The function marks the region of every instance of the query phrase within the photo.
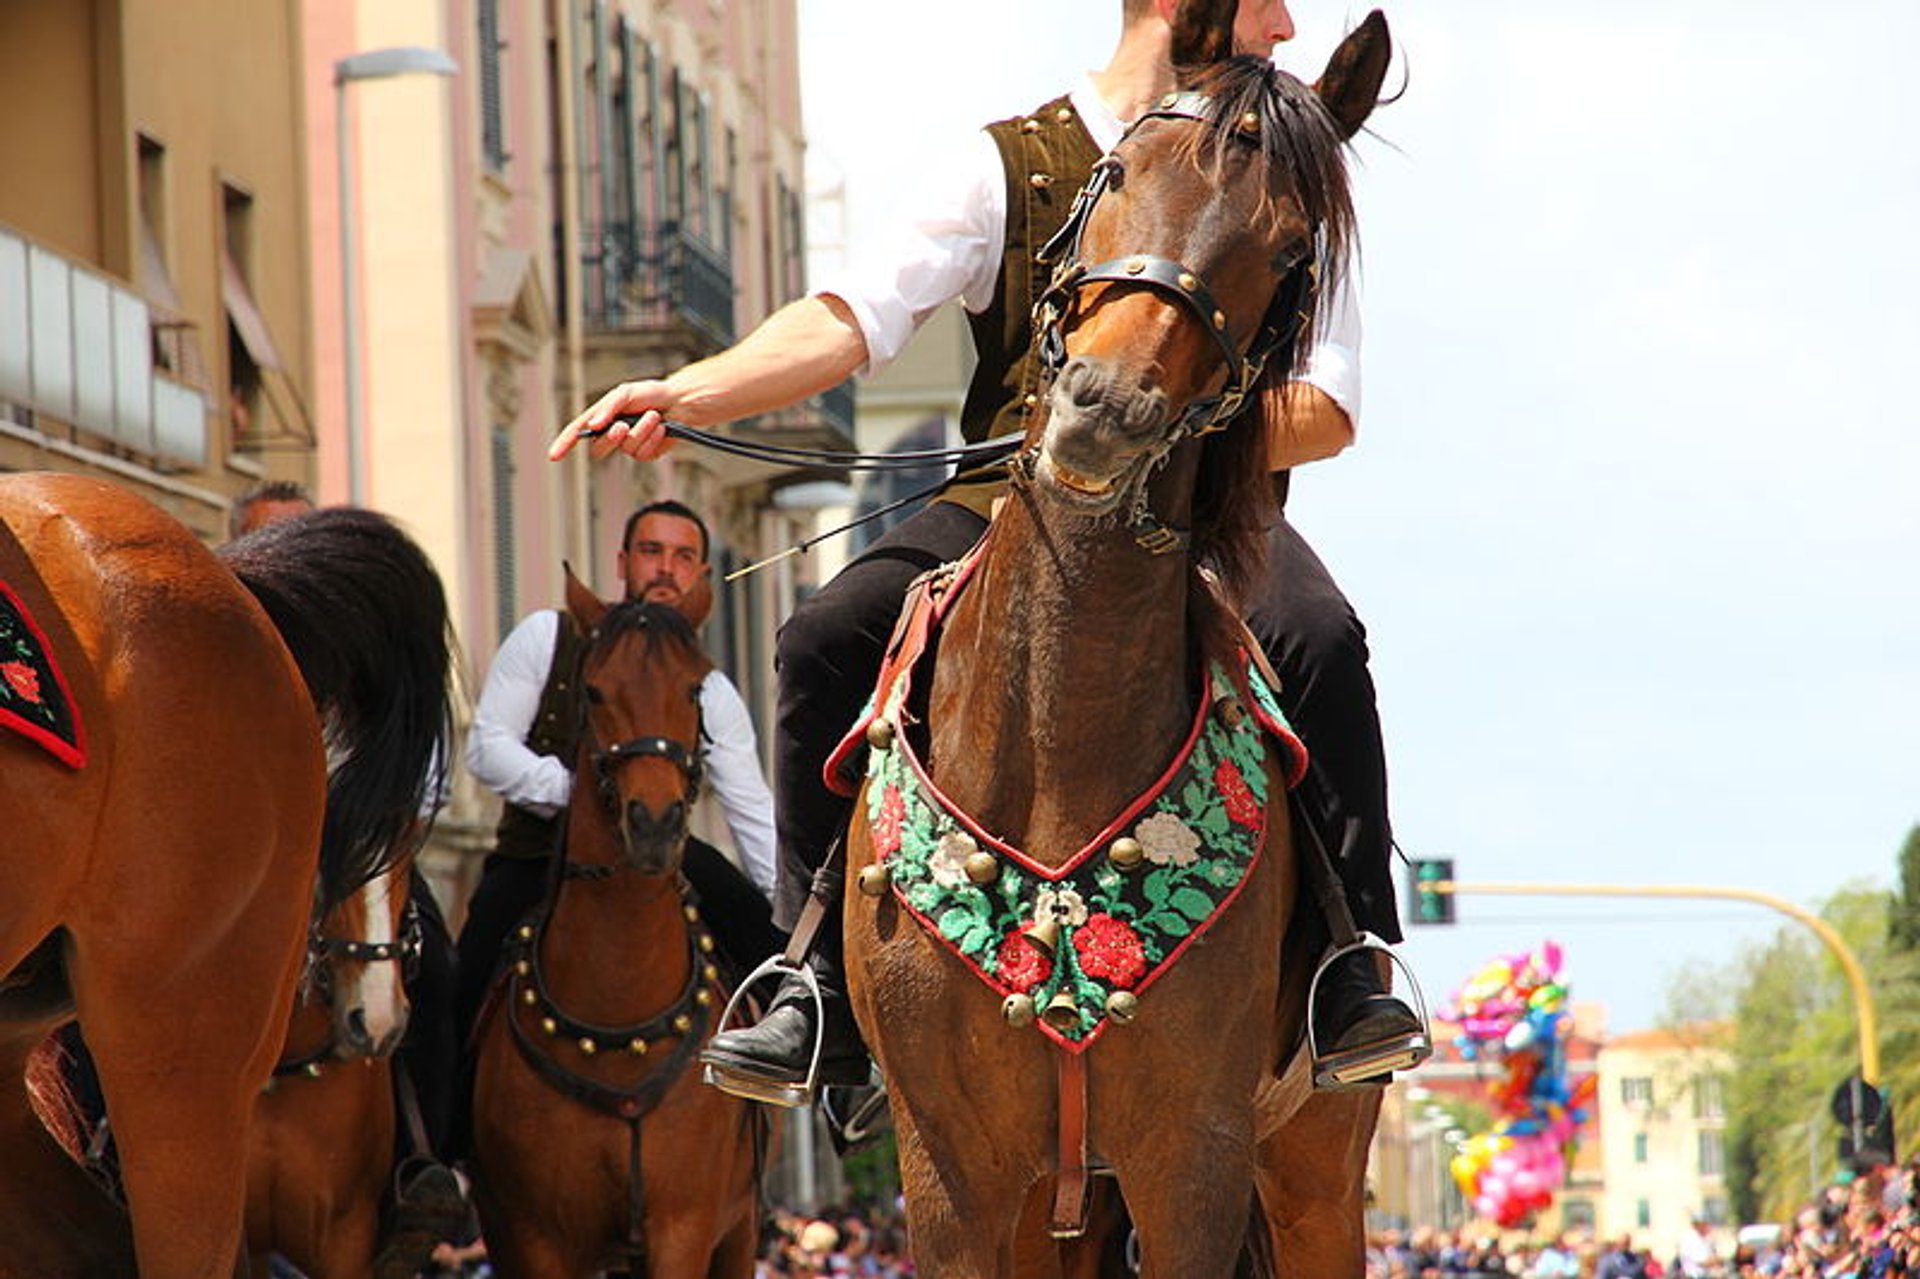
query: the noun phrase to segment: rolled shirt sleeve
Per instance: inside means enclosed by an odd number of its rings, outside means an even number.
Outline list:
[[[700,700],[706,744],[706,774],[711,790],[720,805],[745,871],[762,893],[771,899],[775,881],[775,827],[772,797],[760,765],[754,728],[746,705],[732,682],[718,670],[709,673],[700,686]]]
[[[567,762],[532,751],[525,742],[536,718],[551,667],[558,635],[559,613],[545,609],[525,617],[506,638],[489,669],[463,751],[467,768],[481,783],[507,801],[547,818],[565,809],[571,793],[572,775]]]

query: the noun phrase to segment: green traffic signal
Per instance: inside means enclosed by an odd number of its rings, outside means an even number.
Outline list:
[[[1454,874],[1453,859],[1414,859],[1409,867],[1411,910],[1410,922],[1417,924],[1451,924],[1455,922],[1454,898],[1451,891],[1440,891],[1434,886],[1445,882],[1450,890]]]

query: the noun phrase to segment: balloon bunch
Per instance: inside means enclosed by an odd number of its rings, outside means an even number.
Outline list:
[[[1570,1088],[1566,1070],[1565,1042],[1571,1031],[1560,945],[1549,940],[1529,953],[1494,959],[1464,984],[1440,1015],[1461,1027],[1455,1042],[1464,1059],[1498,1061],[1504,1069],[1487,1090],[1498,1118],[1491,1131],[1474,1135],[1461,1144],[1449,1167],[1457,1184],[1476,1213],[1504,1227],[1516,1226],[1547,1206],[1565,1180],[1567,1163],[1592,1107],[1595,1079],[1589,1076]]]

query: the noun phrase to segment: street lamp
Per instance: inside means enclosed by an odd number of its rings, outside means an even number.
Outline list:
[[[363,435],[358,337],[358,311],[352,168],[349,155],[348,86],[351,82],[418,74],[453,76],[458,66],[446,52],[427,47],[403,46],[366,51],[342,58],[333,63],[336,94],[336,144],[338,171],[347,434],[347,460],[350,503],[357,506],[365,502],[361,458]]]

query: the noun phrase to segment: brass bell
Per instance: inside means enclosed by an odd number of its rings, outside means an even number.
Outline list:
[[[556,1020],[550,1017],[542,1019],[541,1024],[541,1028],[544,1033],[549,1036],[557,1035],[558,1031],[558,1026]]]
[[[583,1055],[592,1056],[598,1052],[598,1043],[590,1037],[583,1037],[577,1041],[578,1048]]]
[[[1060,925],[1057,919],[1050,915],[1045,918],[1037,920],[1024,929],[1022,935],[1031,943],[1051,959],[1056,953],[1060,934]]]
[[[1042,1016],[1047,1025],[1057,1032],[1064,1033],[1077,1027],[1080,1021],[1080,1013],[1072,994],[1063,987],[1050,1000]]]
[[[891,721],[876,716],[868,725],[865,731],[865,737],[868,744],[873,750],[884,751],[891,747],[895,738],[895,728]]]
[[[1145,858],[1145,848],[1135,837],[1123,836],[1113,841],[1109,848],[1108,855],[1113,865],[1122,870],[1130,870],[1140,865]]]
[[[1032,1024],[1036,1016],[1035,1002],[1030,994],[1021,993],[1008,996],[1002,1004],[1002,1014],[1009,1025],[1018,1028],[1023,1028]]]
[[[1214,714],[1227,729],[1237,729],[1245,719],[1245,708],[1236,696],[1229,694],[1221,696],[1214,704]]]
[[[858,876],[858,885],[861,892],[870,897],[879,897],[887,892],[891,879],[891,870],[884,862],[874,862],[862,868]]]
[[[1138,1014],[1138,996],[1128,990],[1116,990],[1107,997],[1105,1004],[1107,1017],[1116,1024],[1124,1025],[1132,1022]]]
[[[968,855],[964,862],[965,873],[973,884],[984,885],[991,883],[998,878],[1000,871],[998,860],[990,853],[980,850]]]

